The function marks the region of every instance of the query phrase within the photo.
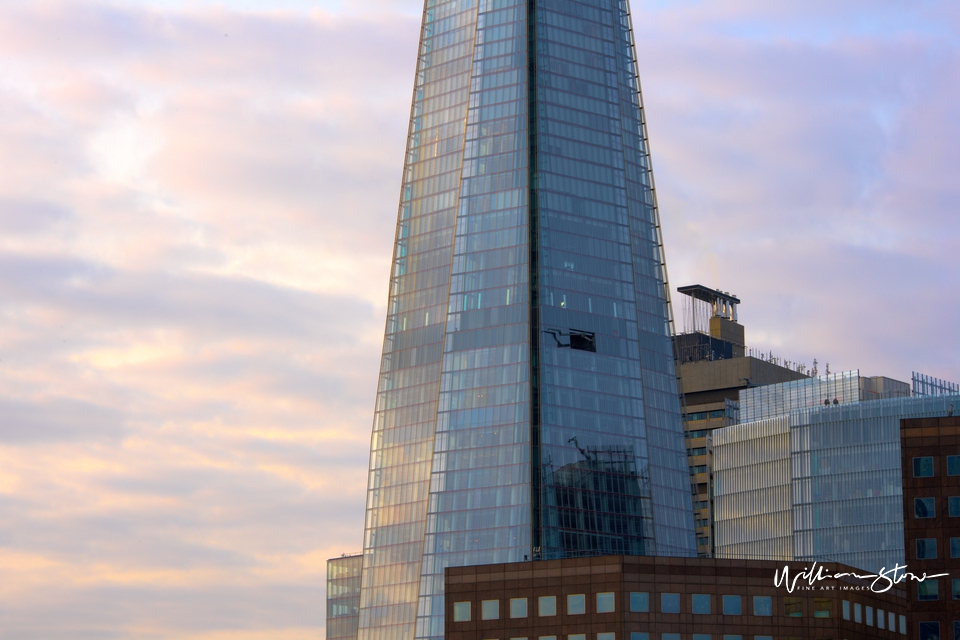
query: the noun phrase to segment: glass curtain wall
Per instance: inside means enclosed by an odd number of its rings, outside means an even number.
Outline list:
[[[783,383],[760,386],[739,390],[739,402],[742,422],[749,422],[786,414],[794,410],[814,408],[860,402],[861,378],[857,370],[810,378]]]
[[[448,566],[606,553],[695,555],[695,547],[682,428],[670,336],[672,328],[662,248],[626,0],[426,0],[404,173],[371,452],[358,635],[363,640],[442,638],[443,630],[443,571]]]
[[[527,107],[526,0],[484,0],[479,3],[474,49],[458,217],[454,244],[450,300],[446,326],[439,408],[422,569],[416,638],[443,638],[443,575],[445,567],[522,561],[529,556],[531,547],[530,490],[530,368]]]
[[[792,488],[790,436],[790,421],[787,415],[713,430],[715,499],[715,552],[717,558],[742,558],[772,560],[789,560],[793,558],[793,538],[794,532],[791,493]]]
[[[451,276],[467,112],[469,104],[478,7],[475,0],[430,0],[425,5],[394,251],[383,353],[371,444],[359,626],[360,640],[410,639],[414,636],[437,416]]]
[[[873,572],[904,563],[902,493],[899,424],[901,419],[943,416],[950,410],[951,402],[960,406],[960,396],[940,396],[924,398],[898,398],[795,411],[788,415],[714,430],[717,557],[756,557],[772,553],[778,559],[839,562]],[[783,478],[787,478],[791,491],[782,493]],[[792,541],[788,550],[780,543],[786,535]],[[789,433],[788,450],[782,436]]]
[[[358,612],[360,598],[361,582],[362,556],[358,554],[328,560],[326,589],[327,597],[326,626],[326,640],[355,640],[357,636]]]
[[[535,553],[544,558],[605,554],[691,555],[695,553],[689,486],[674,365],[659,226],[645,135],[627,2],[615,0],[538,2],[531,40],[536,46],[532,128],[536,131],[534,232],[536,239],[534,294],[537,310],[538,373],[534,383],[540,422],[534,425],[534,438],[538,440],[540,499]],[[574,334],[594,336],[589,349],[578,348]]]

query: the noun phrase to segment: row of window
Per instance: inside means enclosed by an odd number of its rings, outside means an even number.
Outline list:
[[[870,606],[863,606],[859,603],[852,603],[846,600],[842,600],[842,616],[844,620],[851,620],[851,603],[852,605],[852,620],[857,623],[864,623],[868,626],[875,626],[879,629],[887,629],[892,632],[897,631],[897,623],[899,620],[899,633],[906,635],[906,618],[903,614],[898,616],[893,612],[880,609],[875,609]]]
[[[660,640],[683,640],[683,634],[677,633],[668,633],[652,634],[648,632],[630,632],[630,640],[655,640],[659,634]],[[939,622],[921,622],[919,626],[921,640],[940,640]],[[596,640],[616,640],[616,632],[602,632],[596,634]],[[689,636],[690,640],[713,640],[712,634],[693,633]],[[717,639],[728,640],[744,640],[744,636],[736,634],[717,635]],[[587,634],[570,634],[566,636],[566,640],[587,640]],[[960,621],[954,623],[954,640],[960,640]],[[906,634],[906,625],[905,616],[899,616],[901,634]],[[752,640],[773,640],[773,636],[765,635],[754,635]],[[558,640],[558,636],[552,635],[550,636],[538,636],[536,640]],[[891,612],[890,625],[890,630],[895,631],[893,614]],[[530,640],[526,637],[515,637],[508,640]],[[878,628],[883,629],[884,625],[878,625]],[[563,640],[563,636],[559,636],[559,640]],[[484,639],[488,640],[500,640],[498,639]]]
[[[720,595],[721,610],[717,613],[730,616],[744,615],[743,597],[739,595]],[[699,615],[709,615],[713,613],[713,596],[709,594],[690,594],[690,612]],[[681,593],[661,593],[659,613],[681,614]],[[650,592],[629,592],[629,612],[650,613]],[[611,613],[616,611],[616,594],[612,592],[595,593],[595,613]],[[537,597],[537,616],[542,617],[558,616],[557,595]],[[528,597],[508,599],[508,616],[512,619],[529,617]],[[582,615],[586,613],[586,594],[571,594],[566,597],[566,615]],[[773,616],[772,596],[752,596],[752,615],[757,616]],[[480,620],[500,620],[500,599],[481,600]],[[472,605],[470,601],[453,602],[453,622],[467,622],[473,619]],[[833,600],[829,598],[814,598],[813,618],[833,618]],[[784,614],[788,617],[803,617],[803,597],[784,597]],[[863,622],[863,611],[860,604],[853,604],[853,619],[857,622]],[[851,620],[851,602],[843,600],[843,619]],[[866,625],[874,626],[874,607],[866,607]],[[884,612],[877,609],[877,627],[885,629]],[[936,580],[927,580],[919,585],[936,584]],[[960,580],[955,580],[956,588],[960,594]],[[888,611],[893,626],[894,613]]]
[[[916,559],[937,559],[938,555],[938,544],[936,538],[916,538]],[[960,537],[951,537],[949,540],[950,558],[960,558]]]
[[[939,594],[939,579],[926,578],[924,581],[917,583],[917,599],[920,601],[937,601],[940,599]],[[951,595],[953,600],[960,600],[960,579],[951,579]]]
[[[493,599],[481,601],[480,620],[500,620],[500,599]],[[557,616],[557,596],[542,596],[537,599],[537,609],[539,617]],[[567,615],[582,615],[586,613],[586,594],[572,594],[567,596]],[[615,612],[615,592],[610,592],[596,593],[596,613]],[[509,617],[513,619],[528,617],[528,598],[509,598]],[[454,622],[465,622],[472,620],[471,601],[454,602]]]
[[[686,422],[719,418],[723,418],[725,414],[725,410],[722,409],[718,410],[707,411],[688,413],[684,418]]]
[[[630,640],[652,640],[658,637],[662,640],[682,640],[682,634],[678,633],[669,633],[653,634],[646,632],[630,632]],[[596,633],[596,640],[616,640],[616,635],[614,632]],[[713,640],[712,634],[698,634],[696,633],[689,636],[692,640]],[[716,638],[724,640],[744,640],[744,636],[732,634],[725,634]],[[587,634],[570,634],[566,636],[567,640],[587,640]],[[752,636],[753,640],[773,640],[773,636],[761,635]],[[558,636],[538,636],[536,640],[558,640]],[[526,637],[516,637],[508,640],[530,640]],[[497,639],[484,639],[487,640],[499,640]]]
[[[912,459],[913,463],[913,476],[918,478],[923,477],[934,477],[934,457],[929,456],[927,457],[915,457]],[[947,455],[947,476],[960,476],[960,455]]]
[[[914,505],[915,519],[936,518],[936,498],[932,497],[921,497],[914,499]],[[960,496],[948,496],[948,513],[949,517],[960,517]]]

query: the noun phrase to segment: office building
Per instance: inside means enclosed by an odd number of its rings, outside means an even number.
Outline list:
[[[611,554],[689,556],[696,552],[673,348],[670,301],[627,1],[429,0],[425,5],[391,275],[385,336],[371,444],[358,635],[363,640],[441,638],[444,618],[443,575],[448,566]]]
[[[902,420],[900,426],[904,537],[907,563],[912,573],[932,575],[943,574],[947,575],[910,585],[906,595],[909,601],[911,633],[919,640],[960,640],[960,417],[954,415],[945,417]]]
[[[326,600],[326,640],[351,640],[357,637],[357,629],[360,598],[362,554],[345,555],[327,560]]]
[[[822,640],[907,639],[907,605],[904,589],[897,587],[880,594],[870,590],[870,581],[848,576],[818,580],[799,579],[792,590],[776,582],[776,573],[787,565],[791,579],[811,566],[804,563],[782,563],[758,560],[629,557],[613,556],[447,569],[446,640],[481,640],[486,638],[542,640]],[[822,566],[823,576],[854,572],[851,567],[830,563]]]
[[[738,321],[738,306],[741,302],[736,296],[700,285],[678,287],[685,332],[676,336],[677,349],[684,401],[684,422],[696,532],[697,549],[699,557],[712,557],[714,552],[713,458],[711,433],[716,429],[740,423],[739,394],[741,390],[808,378],[805,366],[793,364],[792,368],[770,354],[760,354],[746,346],[744,326]]]
[[[790,392],[769,387],[741,391],[740,415],[766,411],[755,407],[757,393],[766,398],[779,398],[782,413],[718,430],[713,433],[717,557],[833,561],[875,572],[904,562],[900,437],[900,419],[945,416],[960,396],[938,395],[901,397],[861,401],[860,390],[868,387],[855,371],[777,385],[795,388]],[[900,385],[889,384],[895,395],[903,389]]]

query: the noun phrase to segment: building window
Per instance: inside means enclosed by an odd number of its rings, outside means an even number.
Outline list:
[[[678,593],[661,593],[661,613],[680,613],[680,598]]]
[[[851,620],[850,601],[844,600],[842,602],[842,616],[844,620]]]
[[[527,598],[513,598],[509,600],[510,614],[510,618],[527,618]]]
[[[650,634],[646,632],[631,632],[630,636],[630,640],[650,640]]]
[[[950,538],[950,558],[960,558],[960,538]]]
[[[499,600],[485,600],[481,602],[481,620],[495,620],[499,619]]]
[[[953,621],[953,636],[954,640],[960,640],[960,621]]]
[[[933,457],[913,457],[913,473],[914,477],[932,477],[934,474],[934,468]]]
[[[867,626],[874,626],[873,617],[874,608],[870,606],[866,606],[866,622]]]
[[[630,612],[649,612],[649,592],[630,592]]]
[[[826,598],[814,598],[814,618],[828,618],[832,617],[832,599]]]
[[[723,595],[722,597],[723,615],[742,615],[741,601],[741,597],[738,595]]]
[[[935,538],[918,538],[916,541],[916,559],[937,559],[937,542]]]
[[[919,622],[919,633],[918,640],[940,640],[940,627],[939,622],[933,621]]]
[[[580,615],[585,614],[585,595],[583,594],[567,595],[567,615]]]
[[[950,517],[960,517],[960,496],[950,496],[948,499],[948,512]]]
[[[885,612],[881,609],[877,609],[877,625],[878,629],[885,629]]]
[[[929,497],[922,498],[914,498],[915,510],[915,518],[935,518],[935,498]]]
[[[615,640],[615,632],[604,632],[602,633],[597,633],[597,640]]]
[[[891,632],[896,632],[896,613],[892,612],[888,612],[888,627]]]
[[[907,631],[906,615],[899,615],[899,630],[901,634],[906,635]]]
[[[602,593],[596,593],[596,599],[597,613],[607,613],[615,611],[615,594],[612,592],[606,592]]]
[[[798,597],[784,597],[784,615],[788,617],[802,617],[802,599]]]
[[[773,640],[773,636],[754,636],[754,640]]]
[[[854,621],[857,623],[862,623],[862,605],[858,603],[854,603]]]
[[[538,615],[541,617],[556,616],[556,596],[542,596],[538,598]]]
[[[755,616],[772,616],[772,598],[769,596],[753,596],[753,611]]]
[[[663,633],[661,637],[664,640],[681,640],[681,634],[677,633]]]
[[[586,640],[586,635],[584,634],[571,634],[567,636],[568,640]]]
[[[711,612],[710,594],[692,594],[692,613],[697,614],[710,614]]]
[[[453,616],[454,622],[463,622],[471,620],[471,602],[455,602],[453,606]]]
[[[951,583],[952,599],[955,600],[960,600],[960,579],[952,579]]]
[[[947,476],[956,476],[960,475],[960,456],[952,455],[947,457]]]
[[[711,640],[711,635],[709,634],[693,634],[693,640]]]
[[[557,636],[539,636],[538,640],[557,640]]]
[[[935,601],[939,599],[938,579],[928,579],[917,583],[918,591],[918,600],[923,601]]]
[[[734,635],[726,634],[723,636],[723,640],[743,640],[743,636],[739,635]]]

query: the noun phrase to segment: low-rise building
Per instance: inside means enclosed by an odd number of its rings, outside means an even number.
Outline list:
[[[870,581],[853,578],[854,569],[838,564],[816,565],[765,561],[688,558],[609,556],[601,557],[449,568],[445,572],[445,640],[774,640],[852,640],[907,637],[907,603],[903,588],[895,587],[879,594],[870,588]],[[779,571],[782,577],[786,566],[790,580],[777,582]],[[810,569],[814,577],[804,578],[801,573]]]
[[[952,640],[960,638],[960,416],[903,420],[900,426],[903,499],[903,517],[906,559],[912,573],[932,575],[946,574],[911,586],[907,593],[913,637],[919,640]]]
[[[362,562],[362,554],[347,554],[327,560],[326,603],[326,640],[356,640],[358,633],[358,614],[359,610]]]
[[[873,573],[905,563],[901,476],[900,419],[945,416],[953,403],[960,405],[960,395],[899,397],[866,401],[859,400],[860,376],[837,373],[839,384],[849,386],[849,399],[825,404],[811,400],[806,393],[782,394],[786,412],[714,431],[716,532],[716,557],[841,562]],[[819,396],[830,380],[802,381]],[[742,413],[750,402],[741,402]],[[770,388],[763,393],[773,395]]]

